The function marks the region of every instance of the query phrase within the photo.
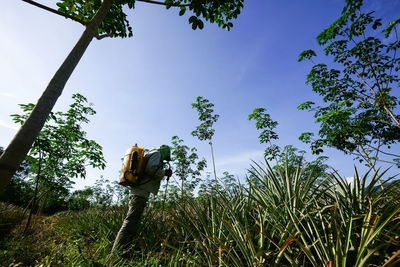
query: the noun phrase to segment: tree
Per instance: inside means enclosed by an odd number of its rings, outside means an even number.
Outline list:
[[[197,149],[195,148],[190,148],[182,143],[185,142],[177,136],[172,136],[172,155],[171,160],[175,167],[174,170],[175,175],[181,180],[181,198],[186,194],[190,194],[194,190],[201,179],[200,178],[201,171],[205,169],[207,165],[205,159],[198,160]]]
[[[70,178],[77,177],[85,178],[86,174],[86,165],[104,169],[105,165],[105,161],[102,152],[102,147],[94,141],[86,138],[86,133],[82,128],[82,124],[89,124],[88,116],[96,114],[93,108],[85,105],[87,101],[85,97],[79,94],[73,94],[73,102],[67,112],[59,112],[51,113],[47,121],[39,135],[36,139],[26,159],[30,166],[31,171],[36,174],[33,178],[35,186],[31,210],[33,211],[37,203],[39,193],[41,193],[42,204],[44,207],[49,196],[51,201],[59,204],[63,202],[69,193],[69,189],[74,182]],[[16,123],[22,124],[34,108],[34,104],[21,104],[24,114],[17,114],[11,115]]]
[[[92,198],[91,203],[97,206],[109,206],[111,205],[113,201],[114,189],[115,187],[111,185],[110,181],[102,176],[100,178],[96,180],[95,185],[89,188],[92,190]]]
[[[81,210],[88,209],[91,205],[90,199],[93,195],[93,191],[92,188],[88,187],[82,190],[76,190],[71,194],[69,199],[68,202],[68,209],[71,210]]]
[[[314,65],[307,77],[307,84],[311,84],[313,91],[322,97],[323,104],[317,105],[310,100],[299,105],[298,109],[312,111],[320,126],[318,137],[314,138],[314,132],[304,132],[299,139],[310,144],[313,153],[318,154],[322,152],[324,147],[333,147],[362,161],[376,172],[375,165],[379,162],[393,164],[400,167],[400,154],[391,152],[390,147],[400,141],[400,115],[399,111],[400,99],[398,94],[400,79],[398,72],[400,68],[400,59],[397,52],[400,46],[396,27],[400,22],[400,18],[390,24],[382,30],[382,20],[373,18],[373,12],[365,13],[361,10],[363,2],[359,0],[348,0],[341,17],[317,37],[318,44],[324,48],[325,55],[332,59],[334,68],[322,63],[315,64],[311,59],[317,55],[313,50],[307,50],[302,52],[299,57],[299,61],[307,59],[312,61]]]
[[[118,204],[116,205],[126,204],[129,202],[129,198],[130,188],[119,185],[117,181],[111,181],[101,176],[96,180],[94,186],[87,186],[81,190],[76,190],[70,194],[68,202],[68,209],[73,210],[81,210],[86,209],[90,207],[101,207],[110,206],[114,203]]]
[[[211,174],[212,173],[207,172],[206,175],[205,179],[203,179],[199,185],[199,188],[198,193],[199,197],[208,198],[212,193],[212,192],[217,190],[217,184],[210,178]]]
[[[276,156],[277,160],[277,164],[272,168],[277,172],[279,171],[279,167],[283,169],[287,169],[291,173],[295,173],[298,168],[303,168],[303,172],[302,176],[303,178],[312,176],[322,180],[328,176],[327,170],[331,167],[325,163],[329,157],[323,156],[319,156],[315,159],[311,161],[305,161],[305,157],[306,151],[299,149],[291,145],[285,145],[281,150]]]
[[[272,144],[272,140],[276,140],[280,138],[274,130],[278,124],[278,122],[272,120],[271,116],[267,113],[265,108],[256,108],[248,117],[249,120],[256,120],[256,130],[262,130],[259,136],[259,142],[262,144],[267,144],[269,145],[266,149],[264,154],[267,159],[271,160],[275,158],[279,152],[279,147]]]
[[[162,203],[163,207],[165,207],[165,203],[175,203],[178,201],[179,197],[179,192],[182,190],[180,189],[178,181],[174,181],[172,184],[168,179],[167,182],[163,184],[162,188],[157,195],[151,195],[150,199],[154,202],[158,202]]]
[[[118,182],[119,181],[113,181],[112,184],[113,184],[112,186],[114,194],[115,194],[116,200],[117,205],[124,205],[128,204],[129,200],[129,196],[130,190],[128,187],[121,186]]]
[[[210,173],[207,173],[205,179],[203,179],[199,185],[198,196],[201,198],[209,198],[212,193],[213,192],[217,191],[219,192],[223,192],[224,196],[227,197],[234,197],[237,192],[239,191],[240,187],[240,186],[237,179],[231,174],[227,171],[223,171],[221,178],[220,177],[217,186],[214,181],[210,178]]]
[[[226,196],[230,196],[231,197],[235,196],[236,193],[239,192],[240,187],[239,189],[238,179],[235,178],[233,174],[231,174],[227,171],[224,171],[222,176],[221,179],[221,188],[224,192]]]
[[[212,158],[213,168],[216,187],[218,186],[218,180],[217,180],[215,164],[213,149],[212,138],[216,130],[212,128],[214,123],[218,120],[219,116],[218,114],[213,115],[214,109],[213,111],[214,104],[210,102],[206,99],[200,96],[198,96],[195,103],[192,103],[192,108],[196,109],[198,113],[198,120],[202,122],[199,126],[196,127],[196,130],[191,133],[193,136],[197,136],[200,141],[208,140],[210,145]]]
[[[303,177],[308,177],[310,176],[320,178],[325,178],[327,173],[326,172],[329,167],[325,163],[328,158],[325,156],[318,156],[315,160],[307,162],[304,159],[305,151],[297,149],[291,145],[287,145],[282,148],[272,142],[279,139],[279,137],[275,130],[279,122],[273,120],[265,108],[256,108],[249,116],[249,120],[255,120],[257,130],[261,130],[259,137],[260,144],[268,144],[268,146],[265,150],[264,155],[267,160],[275,160],[276,164],[272,169],[276,172],[281,172],[282,170],[286,170],[290,173],[295,173],[298,168],[304,168],[303,173]],[[250,175],[249,180],[254,181],[254,176]]]
[[[58,98],[61,94],[66,83],[93,38],[102,39],[108,37],[114,38],[119,37],[123,38],[132,36],[132,31],[123,9],[126,7],[130,9],[134,9],[136,1],[162,5],[168,9],[171,7],[178,7],[180,10],[178,15],[183,16],[187,9],[194,14],[188,18],[193,29],[202,29],[204,25],[203,20],[213,23],[228,30],[233,26],[231,21],[237,18],[243,6],[243,0],[217,0],[213,1],[195,0],[166,0],[163,2],[159,2],[152,0],[99,0],[94,1],[74,0],[62,0],[57,3],[58,10],[53,9],[30,0],[22,0],[26,2],[82,24],[86,28],[78,41],[65,60],[56,72],[36,104],[29,117],[23,124],[0,158],[0,193],[1,193],[25,157],[45,123]]]

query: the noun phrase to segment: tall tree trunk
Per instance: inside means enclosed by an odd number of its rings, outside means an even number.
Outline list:
[[[86,26],[85,30],[78,41],[65,60],[59,68],[49,83],[30,115],[21,127],[11,142],[0,157],[0,194],[1,194],[21,163],[25,158],[35,139],[40,132],[47,118],[55,104],[58,98],[61,94],[70,76],[93,38],[97,33],[97,29],[110,9],[112,4],[113,0],[104,0],[98,11],[92,19]]]

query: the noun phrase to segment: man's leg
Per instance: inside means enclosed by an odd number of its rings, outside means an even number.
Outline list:
[[[139,224],[141,218],[148,199],[144,197],[139,196],[132,194],[130,197],[131,199],[129,203],[129,209],[126,217],[123,222],[122,226],[115,240],[111,253],[117,248],[122,251],[128,249],[132,243],[133,239],[136,235]]]

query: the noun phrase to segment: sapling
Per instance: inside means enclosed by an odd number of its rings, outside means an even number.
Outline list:
[[[330,167],[324,163],[328,158],[325,156],[320,156],[316,159],[310,162],[304,162],[304,157],[305,151],[296,148],[291,145],[287,145],[282,148],[274,143],[279,137],[275,130],[279,122],[273,120],[265,108],[256,108],[249,116],[249,120],[255,120],[257,130],[261,130],[259,137],[259,143],[268,145],[264,152],[264,157],[268,160],[276,160],[276,165],[271,169],[282,172],[285,169],[291,171],[289,172],[294,173],[298,167],[304,168],[304,177],[311,175],[318,178],[322,178],[326,176],[326,170]]]
[[[198,113],[198,118],[201,123],[191,134],[194,136],[197,136],[200,141],[208,140],[210,145],[212,158],[213,167],[214,175],[216,186],[218,189],[218,182],[216,172],[214,156],[212,138],[215,132],[215,128],[212,128],[214,123],[218,121],[219,115],[214,113],[213,107],[215,105],[208,100],[200,96],[198,96],[195,103],[192,103],[192,108],[196,109]]]
[[[29,226],[30,218],[37,202],[39,193],[42,192],[42,202],[44,206],[49,195],[59,199],[68,195],[70,186],[74,184],[73,177],[80,177],[85,178],[87,165],[97,168],[105,169],[105,162],[101,146],[93,140],[88,139],[85,132],[82,128],[82,124],[90,123],[88,117],[97,113],[90,105],[86,105],[87,99],[78,93],[73,95],[74,102],[70,106],[67,112],[59,112],[51,113],[47,121],[39,135],[36,139],[26,159],[30,165],[30,169],[37,175],[34,176],[35,188],[33,200],[31,204],[31,211],[26,228],[26,231]],[[33,104],[21,104],[24,113],[11,115],[16,123],[22,124],[36,106]]]
[[[190,148],[182,143],[185,142],[177,136],[172,136],[171,159],[175,167],[174,173],[181,181],[181,196],[182,198],[187,190],[187,193],[191,193],[200,181],[200,173],[207,165],[205,159],[199,160],[196,148]]]

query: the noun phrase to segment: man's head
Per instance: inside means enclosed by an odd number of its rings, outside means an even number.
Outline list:
[[[169,146],[167,145],[161,145],[158,149],[159,153],[160,151],[161,156],[161,160],[165,160],[170,161],[171,159],[171,151]]]

